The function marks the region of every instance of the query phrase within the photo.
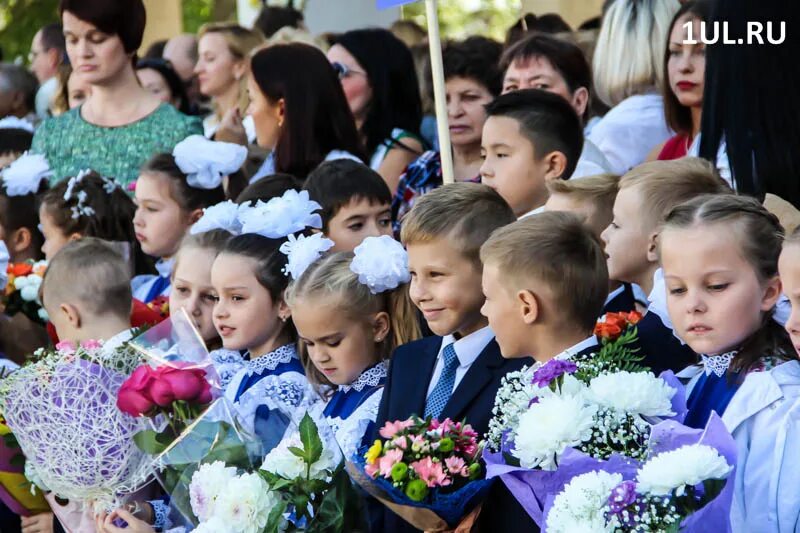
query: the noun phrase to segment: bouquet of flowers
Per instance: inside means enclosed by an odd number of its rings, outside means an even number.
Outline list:
[[[21,312],[32,321],[44,325],[49,319],[39,299],[39,292],[47,266],[47,261],[35,262],[31,260],[21,263],[8,264],[7,273],[8,280],[3,298],[3,306],[5,314],[12,316]]]
[[[297,433],[285,439],[265,457],[260,469],[254,473],[237,474],[237,470],[219,461],[202,465],[192,478],[190,489],[192,510],[201,522],[196,531],[265,532],[345,532],[357,529],[355,521],[361,514],[357,508],[358,499],[344,469],[338,448],[330,448],[323,443],[318,427],[307,413],[300,423]]]
[[[637,471],[634,479],[625,479],[622,474],[595,470],[576,476],[549,503],[546,515],[547,531],[556,533],[582,530],[642,533],[653,531],[729,531],[729,514],[734,484],[725,481],[731,477],[735,463],[735,444],[719,418],[715,414],[698,440],[696,430],[673,428],[663,431],[658,449]]]
[[[384,440],[376,440],[372,446],[362,450],[363,454],[356,455],[347,466],[352,478],[373,496],[415,527],[428,531],[442,531],[455,528],[488,492],[492,482],[483,478],[483,472],[479,461],[483,446],[471,425],[446,419],[442,421],[414,416],[407,420],[386,423],[379,433]]]
[[[135,490],[151,476],[150,462],[133,442],[133,437],[141,428],[138,421],[125,416],[117,410],[114,401],[121,386],[138,361],[136,354],[127,345],[111,348],[98,341],[87,341],[79,346],[66,342],[59,343],[54,351],[40,350],[37,354],[37,361],[18,370],[0,382],[0,407],[7,423],[27,460],[24,470],[59,497],[76,502],[95,501],[97,505],[112,506],[118,504],[117,498]]]
[[[16,439],[4,419],[0,415],[0,500],[14,513],[23,516],[28,516],[47,511],[49,507],[40,491],[36,491],[24,474],[26,460]]]

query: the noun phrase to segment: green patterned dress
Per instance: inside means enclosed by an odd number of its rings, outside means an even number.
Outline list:
[[[50,183],[72,176],[85,169],[92,169],[105,176],[112,177],[125,186],[137,179],[140,167],[156,153],[171,152],[176,144],[190,135],[203,133],[200,118],[185,116],[169,104],[162,104],[153,112],[140,120],[124,126],[114,127],[103,127],[91,124],[81,117],[80,107],[59,116],[48,119],[37,130],[34,137],[31,152],[45,155],[54,173]]]

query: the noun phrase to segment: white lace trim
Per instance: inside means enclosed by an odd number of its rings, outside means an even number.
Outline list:
[[[362,391],[366,386],[374,387],[379,385],[381,380],[382,379],[387,377],[388,373],[387,363],[384,361],[381,362],[363,372],[354,382],[349,385],[343,385],[339,387],[339,390],[346,393],[351,390]]]
[[[214,366],[220,379],[220,385],[224,390],[240,370],[246,366],[246,362],[239,352],[231,350],[219,349],[211,352],[210,356]]]
[[[296,372],[287,372],[280,375],[271,375],[264,378],[245,391],[235,404],[236,409],[248,430],[254,433],[255,412],[262,404],[272,410],[278,410],[294,421],[297,416],[297,412],[305,402],[306,397],[311,393],[311,389],[305,376]]]
[[[722,354],[711,356],[701,355],[702,364],[706,375],[710,375],[712,372],[719,377],[723,377],[727,371],[733,358],[734,358],[737,352],[733,351]]]
[[[260,374],[266,370],[275,370],[278,365],[290,362],[293,358],[297,358],[295,347],[293,344],[287,344],[266,355],[250,360],[247,364],[247,376],[249,377],[256,373]]]
[[[383,392],[383,388],[372,393],[350,416],[345,419],[339,417],[327,418],[327,422],[334,434],[337,442],[345,458],[349,459],[356,453],[361,445],[364,436],[370,424],[375,422],[377,418]]]

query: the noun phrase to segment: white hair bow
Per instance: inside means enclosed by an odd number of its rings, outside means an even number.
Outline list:
[[[221,185],[223,177],[239,170],[247,158],[247,148],[237,144],[212,141],[200,135],[191,135],[176,145],[173,151],[173,156],[177,165],[183,173],[187,175],[187,182],[192,188],[209,189],[215,189]]]
[[[305,191],[297,191],[290,189],[280,197],[270,199],[268,202],[258,201],[254,206],[241,206],[238,218],[242,225],[242,233],[255,233],[273,239],[283,238],[303,230],[309,227],[318,229],[322,227],[322,217],[314,211],[321,210],[321,205],[309,199],[309,193]]]
[[[297,280],[307,269],[310,265],[320,258],[322,254],[330,249],[334,246],[334,242],[326,237],[321,233],[317,233],[309,237],[289,235],[288,241],[282,244],[279,250],[288,257],[287,264],[283,271],[287,276],[291,276],[293,280]]]
[[[218,229],[226,231],[234,235],[239,235],[241,232],[242,225],[238,217],[240,206],[232,201],[229,200],[209,207],[205,209],[201,218],[191,226],[190,234],[203,233]]]
[[[12,163],[0,173],[8,196],[22,196],[35,193],[38,191],[42,181],[47,179],[53,175],[45,156],[37,154],[32,154],[26,153]]]
[[[354,249],[355,256],[351,263],[350,268],[352,272],[358,275],[359,282],[368,286],[371,292],[375,294],[394,289],[401,285],[410,281],[410,274],[408,264],[408,254],[401,244],[390,236],[385,235],[378,237],[366,237],[361,244]]]
[[[0,129],[14,129],[23,130],[33,134],[35,130],[33,124],[26,120],[13,116],[8,116],[0,120]]]

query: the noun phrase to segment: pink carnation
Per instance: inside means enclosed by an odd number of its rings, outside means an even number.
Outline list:
[[[395,464],[402,461],[403,457],[403,453],[402,450],[394,449],[386,451],[384,456],[379,459],[378,466],[381,475],[386,478],[391,477],[391,471]]]
[[[466,478],[469,474],[465,461],[459,457],[449,457],[445,459],[445,464],[449,473],[452,475],[460,475]]]
[[[415,471],[420,479],[430,488],[450,485],[451,481],[444,472],[441,463],[435,463],[430,457],[426,457],[418,461],[411,463],[410,467]]]
[[[365,471],[367,475],[373,478],[375,478],[377,475],[379,471],[378,466],[377,464],[367,464],[365,467]]]
[[[56,344],[55,347],[58,352],[62,352],[68,354],[73,354],[76,350],[76,345],[71,341],[67,340],[63,340]]]
[[[102,347],[102,343],[100,341],[91,339],[85,341],[81,343],[81,347],[86,350],[96,350],[101,348]]]
[[[380,429],[379,433],[382,437],[386,439],[390,439],[394,437],[397,433],[413,425],[413,420],[406,420],[402,421],[391,422],[387,421],[383,428]]]
[[[408,441],[406,437],[404,436],[394,438],[391,442],[391,444],[395,447],[401,450],[406,450],[408,446]]]

